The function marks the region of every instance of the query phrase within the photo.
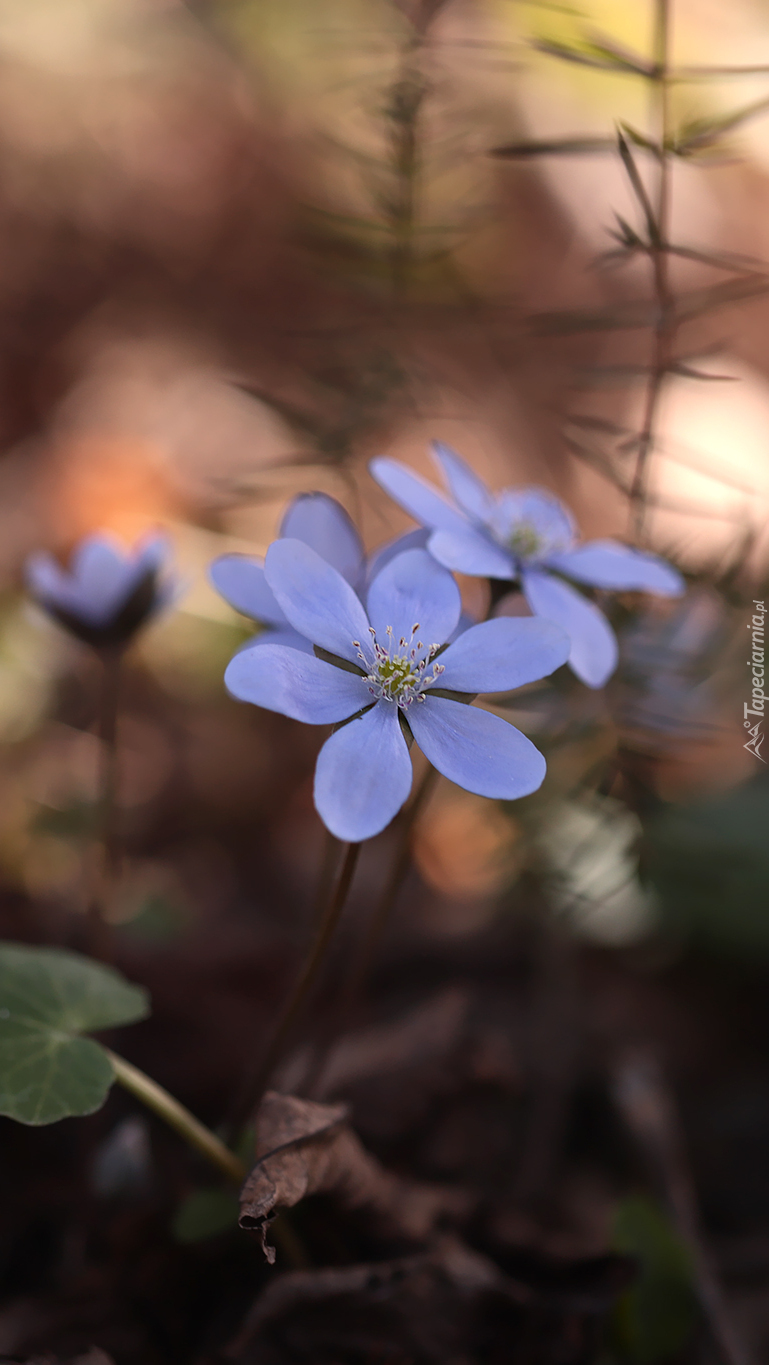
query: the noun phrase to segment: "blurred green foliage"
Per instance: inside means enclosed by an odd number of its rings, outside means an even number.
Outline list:
[[[726,792],[685,806],[666,806],[645,825],[643,871],[658,896],[663,928],[679,937],[719,950],[766,955],[769,949],[769,781],[762,770],[753,779]]]
[[[631,1288],[621,1297],[615,1309],[610,1331],[610,1348],[613,1356],[642,1365],[648,1365],[674,1357],[686,1344],[696,1321],[697,1307],[693,1283],[693,1271],[689,1252],[665,1213],[650,1200],[641,1196],[632,1196],[619,1203],[615,1218],[613,1242],[614,1249],[637,1259],[638,1276]]]
[[[231,1189],[220,1187],[210,1187],[193,1191],[178,1208],[172,1226],[173,1235],[180,1243],[190,1243],[214,1236],[236,1227],[239,1213],[239,1202],[237,1193]]]

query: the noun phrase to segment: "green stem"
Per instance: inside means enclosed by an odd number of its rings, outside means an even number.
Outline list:
[[[300,1015],[320,969],[344,908],[355,870],[361,845],[354,843],[348,845],[336,886],[317,925],[315,936],[306,960],[280,1014],[269,1045],[258,1069],[246,1082],[234,1118],[235,1125],[245,1122],[252,1113],[256,1114],[273,1072],[282,1055],[286,1043]]]
[[[109,1049],[105,1049],[114,1070],[116,1080],[163,1119],[190,1145],[234,1182],[241,1185],[247,1173],[244,1163],[212,1132],[196,1119],[193,1114],[162,1087],[139,1069]]]

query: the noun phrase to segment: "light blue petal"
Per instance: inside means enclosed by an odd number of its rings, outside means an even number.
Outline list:
[[[616,667],[618,653],[616,637],[604,615],[595,605],[564,582],[542,571],[530,570],[523,574],[523,589],[531,610],[537,615],[556,622],[565,629],[571,640],[571,649],[568,662],[575,674],[590,687],[598,688],[603,686]]]
[[[476,693],[509,691],[547,676],[567,661],[571,646],[569,638],[561,627],[551,622],[536,618],[508,618],[502,617],[472,626],[456,640],[439,659],[445,670],[438,682],[439,687],[461,692]]]
[[[132,564],[121,543],[113,536],[108,533],[95,533],[80,541],[73,552],[70,564],[71,576],[89,587],[95,583],[99,574],[103,573],[116,582],[118,575],[125,576],[130,570]]]
[[[42,553],[31,556],[26,567],[27,581],[32,591],[43,603],[67,612],[92,626],[104,625],[117,613],[145,575],[160,568],[169,552],[169,542],[164,535],[155,533],[139,542],[132,552],[127,553],[119,540],[106,533],[96,533],[80,542],[73,555],[69,571],[64,571],[51,555]],[[169,584],[164,596],[177,595]],[[162,602],[164,592],[159,590],[156,606]]]
[[[429,552],[446,568],[473,576],[500,579],[513,579],[516,575],[516,564],[512,555],[479,530],[467,524],[459,530],[438,530],[433,532],[428,543]]]
[[[431,528],[454,529],[461,530],[466,523],[466,517],[443,497],[438,490],[397,461],[387,457],[378,457],[370,462],[369,469],[376,482],[405,510],[418,522]]]
[[[228,691],[236,698],[310,724],[338,723],[373,701],[364,679],[317,658],[277,644],[257,644],[236,654],[226,668],[224,680]]]
[[[106,622],[117,612],[129,596],[142,574],[126,554],[121,542],[107,534],[96,534],[81,542],[74,552],[71,564],[71,576],[76,595],[72,600],[77,602],[76,612],[82,619],[98,625]]]
[[[469,629],[477,624],[477,619],[464,610],[460,613],[460,617],[456,627],[449,639],[452,642]]]
[[[545,759],[528,738],[508,722],[491,713],[444,698],[432,697],[427,693],[424,703],[413,703],[408,709],[408,720],[417,744],[436,769],[459,786],[483,796],[512,800],[530,794],[542,784],[546,770]]]
[[[28,556],[25,566],[25,577],[27,585],[33,595],[45,602],[55,603],[72,591],[72,583],[69,575],[65,573],[52,555],[44,550]]]
[[[319,754],[315,776],[314,797],[316,807],[326,827],[340,840],[358,842],[375,836],[388,825],[408,798],[412,781],[412,767],[407,745],[400,728],[396,704],[380,700],[372,709],[336,731],[325,743]]]
[[[428,649],[431,644],[441,645],[447,641],[454,631],[460,618],[461,602],[459,590],[451,574],[437,563],[426,550],[410,550],[392,559],[370,585],[368,596],[368,614],[380,644],[387,647],[387,628],[391,627],[395,645],[403,636],[412,648],[418,643],[412,628],[418,625],[418,638]]]
[[[217,558],[209,567],[209,576],[213,585],[231,606],[246,616],[273,626],[289,624],[266,581],[263,564],[255,558],[238,554],[229,554]]]
[[[588,543],[566,553],[552,556],[548,561],[549,565],[577,581],[604,589],[649,591],[664,596],[681,596],[685,589],[685,582],[681,575],[663,559],[647,552],[640,551],[611,540],[598,540]]]
[[[508,544],[517,528],[524,526],[532,529],[540,539],[540,548],[530,557],[535,562],[555,553],[562,553],[569,550],[574,543],[576,528],[572,515],[563,503],[548,491],[534,487],[526,489],[506,489],[498,497],[495,510],[490,520],[495,533],[503,543]]]
[[[431,533],[429,528],[422,527],[418,529],[404,534],[391,540],[378,549],[369,559],[366,566],[366,581],[369,585],[373,580],[392,559],[407,550],[425,548]]]
[[[285,627],[267,628],[261,631],[246,644],[244,648],[269,644],[278,644],[315,657],[312,643],[292,628],[287,623]]]
[[[281,525],[280,537],[298,539],[308,545],[337,570],[353,586],[358,587],[362,576],[363,560],[363,546],[357,531],[346,511],[335,499],[321,492],[313,492],[297,496],[287,509]]]
[[[332,653],[360,665],[359,650],[365,654],[367,659],[373,657],[366,614],[358,597],[344,578],[312,549],[298,540],[283,538],[272,543],[265,559],[266,579],[291,625],[313,643]]]
[[[472,520],[482,523],[487,522],[494,509],[495,501],[489,490],[467,463],[451,447],[439,442],[432,442],[432,451],[444,475],[454,499]]]
[[[133,587],[134,572],[119,543],[108,535],[94,535],[81,542],[74,553],[70,572],[63,571],[50,556],[41,555],[33,558],[29,568],[30,579],[43,601],[68,612],[91,625],[101,625],[109,620],[123,604]]]

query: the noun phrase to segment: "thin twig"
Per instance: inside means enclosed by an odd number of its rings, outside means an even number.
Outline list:
[[[319,921],[310,951],[280,1014],[267,1049],[259,1065],[246,1079],[234,1111],[233,1125],[240,1125],[257,1112],[274,1070],[282,1055],[286,1043],[300,1015],[325,959],[326,953],[342,913],[354,874],[361,845],[354,843],[348,845],[336,886]]]
[[[669,148],[669,99],[670,91],[669,58],[671,18],[670,0],[657,0],[655,22],[653,92],[654,100],[653,121],[660,151],[656,203],[649,224],[649,248],[656,305],[656,319],[653,332],[650,365],[643,415],[638,441],[636,463],[630,493],[631,529],[634,539],[639,540],[643,534],[650,457],[654,449],[663,387],[669,370],[676,331],[675,299],[670,286],[669,267],[669,239],[672,163]],[[648,201],[644,195],[641,206],[648,218]]]

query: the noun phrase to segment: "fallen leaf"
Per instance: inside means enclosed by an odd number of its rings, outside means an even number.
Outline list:
[[[270,1091],[265,1096],[257,1117],[256,1164],[245,1182],[240,1197],[240,1227],[259,1232],[266,1259],[273,1264],[276,1250],[265,1242],[267,1227],[279,1210],[292,1207],[309,1195],[322,1193],[332,1195],[348,1210],[366,1209],[382,1235],[423,1242],[433,1231],[442,1217],[460,1217],[469,1213],[473,1200],[465,1191],[407,1181],[387,1171],[364,1147],[346,1122],[347,1106],[325,1105]]]

